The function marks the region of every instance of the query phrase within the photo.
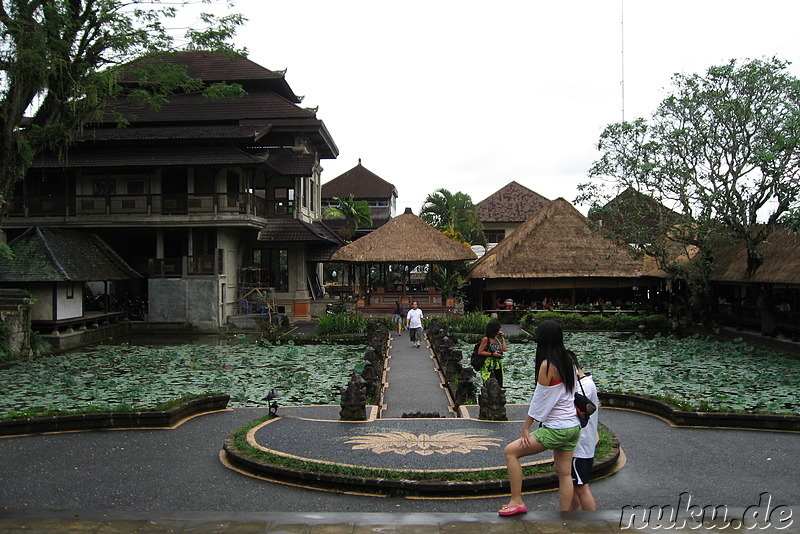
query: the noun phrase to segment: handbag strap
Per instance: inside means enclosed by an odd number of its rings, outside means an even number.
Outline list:
[[[579,385],[581,389],[582,394],[586,397],[584,389],[582,385],[580,377],[578,377],[577,380]],[[585,374],[584,376],[589,376]]]

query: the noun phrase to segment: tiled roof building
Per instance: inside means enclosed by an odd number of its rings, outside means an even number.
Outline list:
[[[358,165],[322,185],[322,201],[324,206],[337,205],[334,197],[347,198],[352,194],[355,200],[366,200],[370,205],[373,223],[371,227],[358,230],[360,235],[367,233],[384,224],[394,217],[396,213],[396,200],[398,195],[396,187],[376,174],[364,167],[359,159]],[[346,222],[341,219],[330,219],[326,221],[332,228],[339,228]]]
[[[108,102],[100,116],[74,134],[74,141],[63,154],[44,154],[36,159],[9,203],[3,226],[11,239],[33,226],[48,232],[58,227],[97,235],[146,278],[140,282],[111,284],[109,291],[137,295],[149,300],[149,322],[186,322],[202,329],[220,329],[241,312],[243,295],[261,288],[242,285],[240,272],[272,292],[278,309],[292,320],[309,320],[317,291],[313,286],[317,262],[326,259],[341,242],[329,229],[321,228],[321,160],[337,158],[338,149],[316,109],[304,108],[282,72],[269,70],[249,59],[219,53],[188,51],[140,59],[125,66],[118,78],[123,87],[136,88],[137,69],[159,70],[181,65],[191,77],[201,81],[199,89],[168,95],[158,109],[123,98]],[[239,97],[207,98],[201,89],[220,83],[242,86]],[[126,127],[118,126],[122,116]]]
[[[516,182],[512,181],[485,199],[476,204],[478,215],[483,224],[488,243],[497,243],[509,235],[518,227],[538,211],[550,203],[548,199]]]

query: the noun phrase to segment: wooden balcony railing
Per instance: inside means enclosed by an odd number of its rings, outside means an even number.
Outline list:
[[[153,258],[149,259],[148,273],[150,278],[178,278],[186,275],[190,276],[197,275],[214,275],[223,274],[223,266],[224,266],[222,249],[218,249],[216,255],[207,255],[185,256],[178,258]]]
[[[278,217],[292,217],[294,212],[293,202],[281,201],[269,201],[250,193],[217,193],[208,195],[184,194],[108,195],[104,196],[86,195],[60,196],[17,196],[7,203],[5,216],[9,218],[40,217],[84,217],[118,215],[157,215],[161,216],[211,214],[249,215],[263,218]]]

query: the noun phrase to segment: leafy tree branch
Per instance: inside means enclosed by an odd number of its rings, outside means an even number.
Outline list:
[[[176,32],[166,26],[165,21],[176,18],[178,6],[185,7],[199,2],[172,3],[166,0],[0,0],[0,154],[0,191],[8,198],[36,155],[46,150],[63,150],[69,145],[72,133],[80,129],[97,114],[110,99],[126,96],[157,105],[174,92],[203,90],[202,84],[182,71],[157,60],[159,54],[177,51]],[[226,50],[240,54],[230,43],[237,29],[246,20],[240,14],[219,15],[201,14],[203,28],[187,28],[184,36],[186,47],[214,51]],[[123,70],[130,61],[148,56],[154,66],[148,69]],[[119,83],[124,72],[127,84]],[[218,97],[222,93],[218,87],[213,89]],[[120,116],[120,126],[126,122]],[[205,0],[204,4],[217,3]]]

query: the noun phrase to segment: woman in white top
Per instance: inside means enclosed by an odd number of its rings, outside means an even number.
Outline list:
[[[569,511],[573,496],[573,485],[571,477],[571,467],[573,451],[580,437],[581,429],[574,404],[574,388],[576,384],[576,370],[573,360],[564,346],[562,327],[557,321],[548,320],[540,323],[536,330],[537,349],[536,354],[536,387],[522,431],[522,436],[504,448],[511,493],[510,501],[497,512],[501,515],[507,516],[528,512],[521,497],[523,473],[520,459],[549,449],[553,451],[555,471],[559,482],[559,510]],[[530,428],[536,420],[541,425],[532,434]]]

